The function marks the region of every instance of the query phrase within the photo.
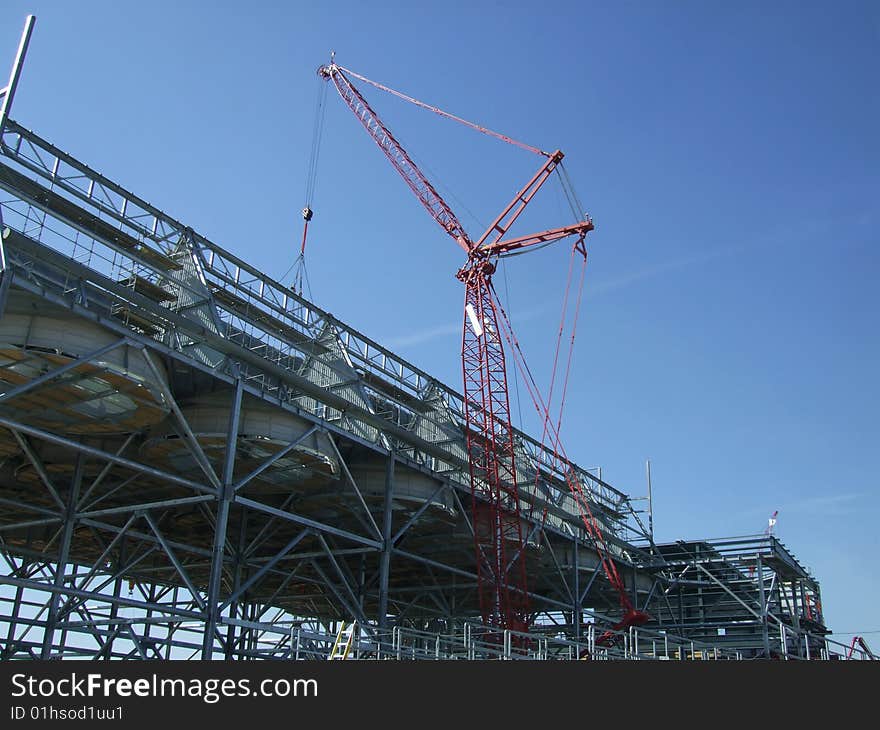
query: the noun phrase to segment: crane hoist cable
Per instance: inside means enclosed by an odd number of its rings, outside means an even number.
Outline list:
[[[305,255],[309,224],[315,214],[313,209],[316,185],[319,158],[323,133],[326,105],[327,85],[319,79],[318,84],[309,163],[306,176],[305,195],[305,204],[301,211],[303,226],[300,249],[297,258],[282,278],[286,277],[290,272],[294,272],[291,288],[299,295],[303,294],[304,284],[310,298],[311,294],[306,268]]]
[[[587,260],[587,253],[583,243],[583,238],[578,238],[571,250],[552,365],[546,412],[541,415],[542,424],[541,447],[546,446],[546,440],[552,419],[552,408],[563,338],[566,332],[566,321],[569,315],[571,289],[576,258],[582,258],[576,300],[573,307],[571,327],[567,349],[565,372],[563,377],[555,428],[557,434],[561,433],[562,421],[570,376],[577,330],[577,324],[583,297]],[[556,169],[561,187],[572,213],[577,216],[583,212],[578,196],[561,161]],[[516,387],[517,400],[519,400],[518,377],[519,368],[514,368],[514,380]],[[535,472],[535,490],[539,488],[541,477],[540,469]],[[553,449],[554,466],[559,463],[560,457],[557,449]],[[504,256],[515,256],[529,251],[516,251]],[[506,274],[505,270],[505,291],[509,301]],[[535,404],[540,416],[542,408]],[[524,354],[520,351],[519,356],[524,359]],[[543,513],[546,520],[546,506]],[[520,410],[520,423],[522,418]]]
[[[541,421],[542,431],[540,441],[542,448],[547,447],[547,438],[553,428],[558,435],[561,431],[562,420],[570,377],[577,330],[577,325],[585,281],[587,255],[582,239],[578,238],[571,250],[552,364],[550,381],[545,410],[534,398],[530,389],[529,393]],[[558,414],[553,425],[553,403],[558,383],[557,378],[566,330],[566,325],[571,315],[570,331],[567,340],[566,364],[561,384],[561,394],[558,407]],[[502,309],[502,315],[508,322],[514,340],[512,318],[510,311],[510,297],[505,267],[505,297],[508,303],[506,308],[499,302]],[[575,303],[571,303],[571,295],[576,259],[582,260]],[[531,380],[536,392],[540,392],[521,348],[518,354],[524,365],[524,376]],[[514,368],[513,372],[519,419],[522,424],[519,388],[519,376],[520,368]],[[559,449],[550,444],[553,460],[552,467],[557,468],[561,461]],[[540,469],[536,469],[534,483],[535,491],[539,490],[543,475]],[[547,510],[545,505],[540,523],[546,522]]]
[[[596,547],[602,569],[610,583],[616,591],[623,614],[621,620],[606,631],[597,641],[599,645],[606,646],[613,642],[620,630],[646,623],[651,618],[648,614],[636,608],[629,597],[625,584],[621,578],[599,522],[594,515],[585,487],[575,475],[573,469],[566,467],[564,476],[570,492],[576,503],[584,528]],[[543,399],[505,312],[501,308],[499,322],[505,339],[511,347],[516,365],[520,370],[536,408],[544,417],[549,419],[549,409]],[[551,422],[549,427],[551,442],[555,454],[558,454],[563,465],[571,464],[561,442],[559,433]]]
[[[401,99],[446,118],[460,123],[484,134],[545,157],[551,157],[550,153],[512,138],[450,113],[440,108],[422,101],[391,88],[348,69],[340,66],[339,69],[349,75]]]

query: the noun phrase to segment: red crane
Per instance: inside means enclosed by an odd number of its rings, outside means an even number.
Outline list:
[[[578,250],[586,257],[583,239],[594,227],[588,215],[576,223],[525,236],[505,239],[506,233],[564,157],[560,150],[550,154],[513,140],[408,97],[335,64],[319,67],[318,74],[330,82],[431,216],[466,253],[466,262],[455,275],[465,286],[462,361],[467,450],[469,459],[473,527],[477,566],[479,603],[484,623],[490,627],[526,632],[529,625],[529,598],[509,402],[505,355],[501,334],[511,342],[512,331],[493,293],[492,278],[499,255],[576,235]],[[542,166],[476,241],[470,238],[458,218],[349,79],[350,75],[430,110],[547,157]],[[599,552],[606,575],[619,595],[625,618],[614,629],[644,622],[648,617],[633,608],[579,482],[570,474],[568,484],[581,508],[583,521]],[[554,438],[559,452],[558,435],[551,424],[544,425]]]

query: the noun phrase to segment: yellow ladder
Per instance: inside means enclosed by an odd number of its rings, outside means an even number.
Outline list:
[[[354,639],[356,633],[357,623],[354,621],[349,624],[345,622],[341,622],[337,635],[330,653],[327,660],[344,660],[348,658]]]

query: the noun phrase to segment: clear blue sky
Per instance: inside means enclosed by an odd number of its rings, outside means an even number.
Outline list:
[[[14,118],[276,277],[289,268],[298,245],[317,90],[315,70],[335,48],[339,64],[543,148],[563,148],[568,171],[596,225],[564,431],[569,455],[632,494],[644,494],[644,458],[652,458],[657,539],[717,537],[761,532],[772,510],[780,510],[777,534],[822,581],[826,619],[837,633],[880,631],[877,533],[880,384],[878,194],[880,190],[880,6],[871,2],[412,3],[354,2],[64,2],[7,0],[0,8],[0,50],[10,60],[26,13],[39,16]],[[425,214],[338,98],[330,94],[307,264],[316,303],[459,388],[460,251]],[[443,191],[475,235],[537,166],[538,159],[370,91],[369,97]],[[566,259],[564,247],[514,259],[505,266],[514,320],[535,369],[546,376]],[[555,184],[544,190],[520,231],[570,222]],[[880,634],[865,636],[878,649]]]

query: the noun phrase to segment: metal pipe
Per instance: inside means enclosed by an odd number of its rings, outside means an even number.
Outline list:
[[[12,67],[7,85],[2,91],[2,101],[0,101],[0,144],[2,144],[2,137],[19,81],[36,18],[33,14],[26,17],[20,41]]]

